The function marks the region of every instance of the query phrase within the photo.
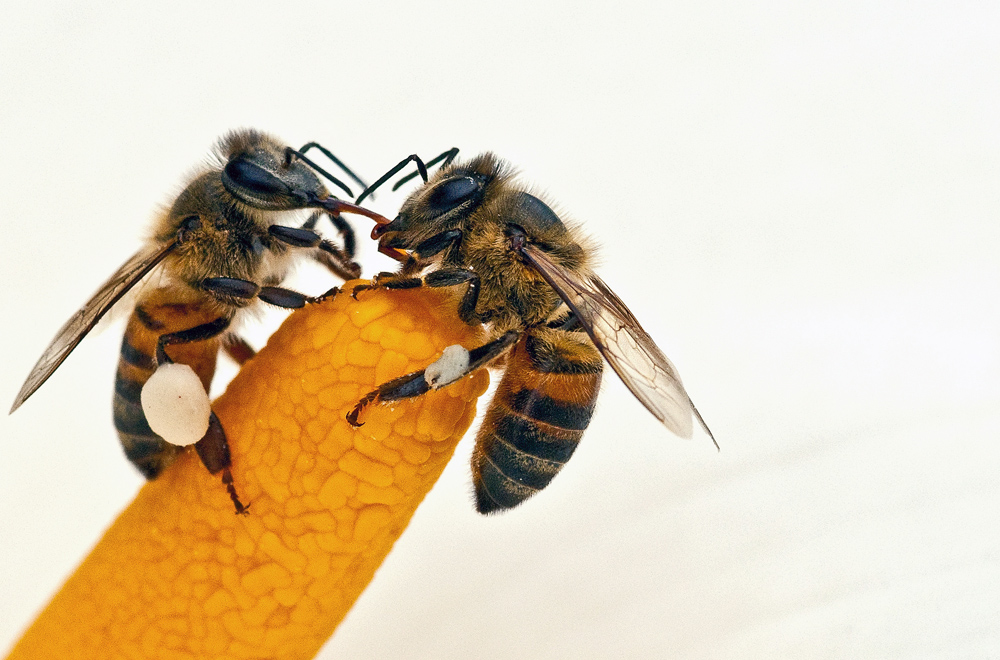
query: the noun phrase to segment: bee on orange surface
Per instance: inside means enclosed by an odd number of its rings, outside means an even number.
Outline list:
[[[207,393],[215,368],[220,346],[241,363],[254,353],[242,339],[226,334],[240,313],[260,300],[284,308],[296,308],[318,299],[279,287],[294,257],[309,255],[346,280],[357,276],[361,270],[352,260],[355,234],[340,213],[357,213],[385,222],[385,218],[332,196],[317,176],[317,171],[351,196],[349,188],[310,161],[302,152],[316,146],[362,186],[366,185],[324,148],[312,142],[296,152],[263,132],[246,129],[231,132],[220,140],[215,150],[216,162],[192,179],[167,210],[157,217],[146,246],[122,265],[86,304],[66,322],[37,362],[13,403],[11,413],[33,394],[52,374],[96,324],[127,292],[156,271],[140,292],[123,338],[114,393],[114,422],[126,455],[145,477],[152,480],[183,450],[152,431],[140,400],[142,389],[160,365],[175,363],[191,366]],[[238,513],[246,510],[231,481],[229,449],[224,431],[213,413],[204,436],[194,446],[208,471],[221,475]],[[343,250],[313,231],[322,214],[328,216],[344,240]],[[291,210],[318,209],[300,228],[278,224]]]
[[[364,397],[347,417],[356,426],[366,405],[416,396],[446,385],[480,367],[492,364],[505,370],[477,437],[472,462],[477,510],[485,514],[514,507],[546,486],[572,455],[593,414],[605,360],[646,408],[677,436],[691,437],[694,417],[714,442],[712,435],[681,383],[675,368],[616,294],[591,269],[591,250],[574,227],[564,223],[548,205],[518,182],[508,165],[490,152],[453,165],[454,150],[438,157],[446,162],[428,182],[425,165],[414,155],[403,161],[358,198],[358,202],[414,159],[426,183],[405,201],[395,219],[372,230],[381,251],[404,262],[398,273],[380,275],[370,287],[402,289],[420,286],[445,287],[464,285],[457,313],[465,323],[486,325],[486,343],[470,351],[453,346],[428,368],[388,382]]]

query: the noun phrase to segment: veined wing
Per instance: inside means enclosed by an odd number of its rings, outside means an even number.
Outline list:
[[[594,273],[576,274],[555,263],[546,253],[529,244],[521,250],[526,259],[544,278],[573,312],[600,352],[624,383],[652,414],[676,435],[687,438],[692,436],[692,413],[715,443],[714,437],[686,392],[675,367],[659,348],[619,297]]]
[[[121,266],[85,305],[67,321],[38,360],[16,397],[10,412],[14,411],[44,383],[114,304],[167,256],[178,244],[173,242],[164,246],[158,246],[138,252]]]

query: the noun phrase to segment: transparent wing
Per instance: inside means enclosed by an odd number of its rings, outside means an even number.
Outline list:
[[[169,254],[177,246],[175,242],[162,246],[158,246],[138,252],[121,266],[85,305],[67,321],[38,360],[16,397],[10,412],[15,410],[43,384],[113,305]]]
[[[685,438],[692,436],[692,413],[715,443],[714,437],[684,389],[676,369],[617,295],[595,274],[588,272],[582,275],[577,275],[553,262],[547,254],[533,246],[527,244],[521,252],[559,295],[576,316],[600,352],[624,383],[652,414],[674,433]]]

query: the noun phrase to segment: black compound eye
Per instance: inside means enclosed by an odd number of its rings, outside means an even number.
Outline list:
[[[242,157],[230,161],[225,167],[225,174],[234,185],[257,194],[271,196],[289,194],[289,187],[277,177],[267,170]]]
[[[476,196],[481,193],[483,186],[479,180],[471,177],[464,177],[444,182],[435,188],[428,199],[428,204],[437,211],[447,211]]]
[[[565,226],[554,211],[540,199],[526,192],[520,192],[517,196],[517,217],[525,224],[537,230],[547,231],[557,227],[565,229]]]

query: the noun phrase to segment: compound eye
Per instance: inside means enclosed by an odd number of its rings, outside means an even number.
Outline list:
[[[463,177],[444,182],[433,191],[428,199],[429,205],[439,211],[447,211],[474,197],[482,191],[482,183],[473,177]]]
[[[517,194],[517,216],[525,224],[536,230],[547,231],[558,227],[565,231],[565,226],[553,210],[541,200],[525,191]]]
[[[289,194],[289,187],[277,177],[267,170],[242,157],[230,161],[225,167],[225,173],[230,181],[235,185],[243,189],[259,195],[270,196]]]

